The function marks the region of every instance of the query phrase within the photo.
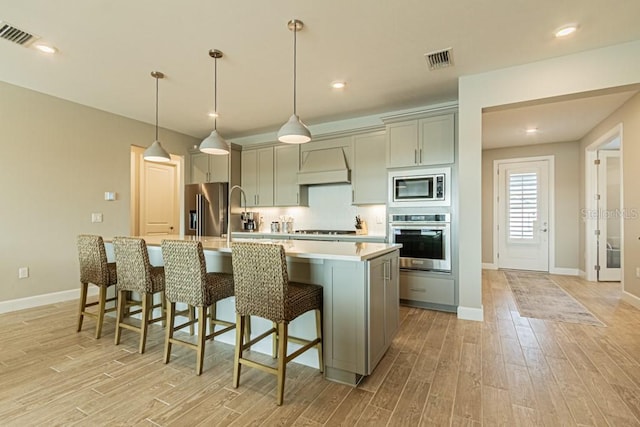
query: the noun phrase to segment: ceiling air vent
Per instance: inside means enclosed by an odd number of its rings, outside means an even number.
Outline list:
[[[23,46],[27,46],[39,38],[38,37],[25,31],[19,29],[5,22],[0,21],[0,38],[4,39]]]
[[[425,58],[428,64],[429,70],[435,70],[448,67],[453,65],[452,47],[447,49],[439,51],[428,53],[425,54]]]

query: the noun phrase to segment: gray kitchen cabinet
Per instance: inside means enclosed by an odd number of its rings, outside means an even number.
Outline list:
[[[453,278],[442,278],[430,276],[418,271],[401,271],[400,290],[400,300],[413,301],[451,306],[455,305],[455,284]]]
[[[274,206],[308,206],[308,186],[299,186],[297,182],[298,178],[297,175],[299,170],[300,160],[299,145],[283,145],[274,147]]]
[[[352,188],[353,192],[352,203],[355,205],[374,204],[385,204],[387,200],[387,183],[385,150],[386,144],[386,133],[383,131],[375,132],[357,135],[353,136],[353,153]]]
[[[454,163],[455,131],[454,113],[449,114],[387,124],[387,167],[391,168],[398,167],[425,166]]]
[[[196,183],[223,182],[228,182],[228,155],[211,155],[199,152],[190,154],[191,170],[190,183]]]
[[[369,289],[369,317],[368,321],[369,327],[369,337],[368,366],[376,366],[388,348],[399,327],[399,278],[398,257],[390,254],[370,261],[368,273]]]
[[[247,207],[265,207],[274,205],[274,147],[268,147],[266,148],[260,148],[243,150],[241,155],[242,163],[242,187],[245,192],[247,201]]]

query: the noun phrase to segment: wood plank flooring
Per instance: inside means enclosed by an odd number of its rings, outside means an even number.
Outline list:
[[[567,276],[549,276],[595,314],[607,327],[554,322],[520,317],[502,271],[483,272],[484,323],[458,320],[454,314],[401,307],[401,330],[374,373],[355,388],[323,380],[317,370],[294,363],[288,365],[284,406],[275,405],[275,376],[244,367],[239,389],[231,387],[233,347],[217,342],[208,344],[203,375],[195,377],[195,352],[175,347],[170,364],[161,363],[164,337],[162,326],[152,325],[145,355],[137,354],[137,334],[124,332],[120,347],[113,344],[113,318],[107,318],[101,340],[92,339],[95,323],[87,318],[82,333],[75,333],[76,303],[64,303],[0,315],[0,426],[48,425],[85,426],[128,425],[138,426],[203,425],[385,426],[496,426],[640,426],[640,310],[620,301],[619,284],[591,283]]]

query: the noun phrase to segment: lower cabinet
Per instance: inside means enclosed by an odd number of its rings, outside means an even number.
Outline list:
[[[370,374],[388,349],[399,327],[399,280],[398,257],[387,255],[369,261],[369,310],[368,315],[369,337],[368,366]]]
[[[451,278],[442,278],[430,276],[422,272],[416,271],[417,272],[404,270],[400,272],[400,299],[402,300],[451,306],[455,305],[455,281]]]

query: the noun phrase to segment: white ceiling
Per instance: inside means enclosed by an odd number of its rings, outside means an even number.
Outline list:
[[[301,19],[306,26],[298,35],[298,114],[308,124],[418,106],[457,99],[457,77],[639,39],[640,0],[539,0],[443,1],[413,0],[377,1],[353,0],[286,0],[252,1],[194,0],[177,1],[132,0],[3,0],[0,4],[0,20],[40,36],[58,48],[59,53],[51,57],[0,39],[0,80],[149,123],[155,123],[155,82],[149,72],[159,70],[168,76],[160,82],[160,126],[203,139],[211,130],[213,121],[206,115],[213,107],[213,60],[207,55],[210,48],[220,49],[226,55],[218,61],[218,131],[228,139],[256,133],[276,131],[292,112],[292,69],[293,37],[286,24],[291,17]],[[423,54],[448,47],[452,47],[455,67],[429,72]],[[558,41],[551,33],[568,22],[579,22],[580,30],[572,37]],[[500,118],[504,111],[490,114],[495,126],[518,119],[518,113]],[[329,87],[331,80],[347,80],[347,88],[339,92]],[[603,100],[610,108],[625,96],[613,95]],[[505,141],[505,131],[495,130],[495,141]]]
[[[578,141],[604,119],[610,115],[639,90],[635,89],[605,94],[592,95],[588,94],[575,99],[561,100],[545,100],[525,106],[504,106],[498,109],[492,109],[483,113],[483,130],[482,145],[485,149],[557,142]],[[526,129],[538,129],[535,133],[526,133]]]

